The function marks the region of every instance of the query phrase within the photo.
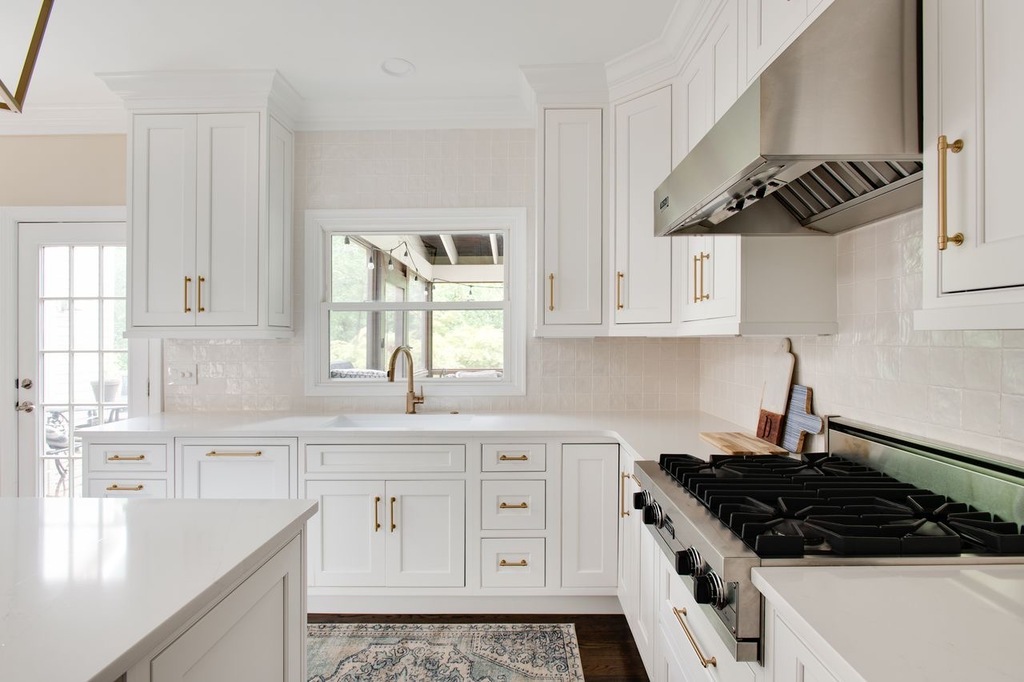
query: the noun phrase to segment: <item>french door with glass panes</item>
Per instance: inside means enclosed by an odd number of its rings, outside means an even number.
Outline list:
[[[20,223],[18,230],[19,267],[18,288],[19,474],[21,494],[49,496],[81,496],[83,454],[78,431],[83,428],[124,419],[128,416],[129,341],[124,338],[126,314],[126,226],[122,223]]]

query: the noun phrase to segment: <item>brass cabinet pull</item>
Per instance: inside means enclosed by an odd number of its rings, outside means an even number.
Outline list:
[[[511,505],[507,503],[503,502],[499,504],[499,509],[527,509],[528,505],[525,501],[518,504]]]
[[[625,494],[626,484],[629,479],[629,474],[625,472],[621,472],[620,491],[620,519],[630,515],[630,511],[626,508],[625,499]]]
[[[528,562],[524,559],[517,562],[509,562],[503,559],[499,563],[500,567],[528,567]]]
[[[621,311],[624,307],[621,299],[622,291],[621,293],[624,277],[624,273],[620,272],[617,272],[616,289],[616,309]]]
[[[701,251],[700,256],[700,301],[707,300],[710,298],[710,294],[705,293],[704,260],[710,260],[711,254]]]
[[[693,258],[693,303],[697,303],[701,300],[698,294],[698,259],[699,257],[695,255]]]
[[[499,461],[528,461],[529,458],[528,455],[511,456],[503,454],[499,456]]]
[[[374,532],[378,532],[382,526],[379,522],[379,506],[381,499],[379,496],[375,496],[374,501]]]
[[[554,308],[554,283],[555,275],[551,272],[548,277],[549,281],[549,306],[548,310],[553,312]]]
[[[677,608],[673,607],[673,611],[686,636],[698,657],[699,661],[704,668],[711,666],[717,666],[717,661],[715,657],[706,658],[699,648],[690,630],[683,619],[687,613],[686,608]]]
[[[945,135],[939,135],[937,144],[938,156],[938,249],[942,251],[946,250],[949,241],[958,247],[964,243],[964,235],[959,232],[951,236],[947,236],[947,150],[958,154],[963,148],[964,144],[962,139],[957,139],[950,144]]]
[[[121,486],[117,484],[112,484],[105,489],[108,491],[142,491],[144,486],[142,484],[138,484],[134,486]]]
[[[192,277],[186,276],[184,278],[184,312],[189,314],[192,310],[188,303],[189,299],[188,292],[189,285],[192,281]]]
[[[390,532],[394,532],[397,527],[395,521],[395,511],[396,497],[390,497],[390,516],[391,520],[390,525]]]
[[[205,454],[208,457],[261,457],[263,452],[258,450],[253,452],[223,452],[211,451]]]
[[[197,284],[197,306],[198,312],[205,312],[205,308],[202,304],[202,285],[206,280],[204,276],[199,276]]]
[[[124,456],[120,455],[113,455],[108,457],[108,461],[141,461],[145,459],[145,455]]]

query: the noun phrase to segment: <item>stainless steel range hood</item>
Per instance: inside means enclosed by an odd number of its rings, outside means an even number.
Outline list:
[[[921,152],[919,98],[918,0],[836,0],[742,95],[654,192],[655,234],[792,234],[835,233],[921,205]],[[785,212],[766,205],[780,203]]]

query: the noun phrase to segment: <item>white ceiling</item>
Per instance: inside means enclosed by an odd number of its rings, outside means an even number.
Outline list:
[[[488,113],[496,121],[532,121],[520,66],[560,64],[603,64],[660,37],[677,0],[343,0],[56,0],[26,104],[25,119],[99,118],[121,108],[120,103],[95,73],[195,69],[276,69],[303,98],[304,128],[334,121],[350,127],[375,119],[407,124],[416,117],[444,119],[465,111],[468,119]],[[14,90],[41,0],[2,0],[0,7],[0,79]],[[382,74],[381,61],[400,56],[416,64],[414,75],[400,79]],[[14,115],[0,110],[0,132],[11,126]]]

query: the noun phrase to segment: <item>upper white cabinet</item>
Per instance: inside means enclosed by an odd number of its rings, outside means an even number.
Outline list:
[[[543,121],[543,188],[541,237],[543,266],[539,289],[542,293],[538,321],[550,333],[556,325],[598,325],[602,324],[603,284],[603,112],[600,108],[545,109]]]
[[[215,72],[207,74],[107,74],[103,77],[112,90],[123,97],[130,112],[128,187],[130,270],[128,335],[157,337],[194,337],[278,338],[291,336],[291,267],[293,168],[293,136],[273,102],[282,101],[280,79],[272,72]]]
[[[742,4],[743,22],[745,28],[744,61],[744,87],[752,82],[800,33],[808,25],[831,4],[833,0],[740,0]]]
[[[738,267],[738,246],[741,238],[733,236],[687,236],[688,253],[685,263],[686,274],[678,288],[683,293],[680,318],[683,322],[733,317],[737,312]]]
[[[614,111],[615,158],[614,165],[614,242],[615,246],[614,299],[614,320],[616,324],[653,323],[671,323],[672,288],[671,284],[673,240],[654,237],[653,191],[671,171],[672,109],[672,86],[666,86],[616,105]]]
[[[1014,168],[1024,149],[1018,131],[1017,113],[1024,105],[1024,90],[1020,88],[1019,67],[1024,61],[1024,48],[1014,28],[1024,21],[1024,4],[1011,0],[942,0],[924,5],[924,132],[925,162],[923,226],[924,309],[915,316],[915,326],[924,329],[993,329],[1024,328],[1024,227],[1015,198]]]

